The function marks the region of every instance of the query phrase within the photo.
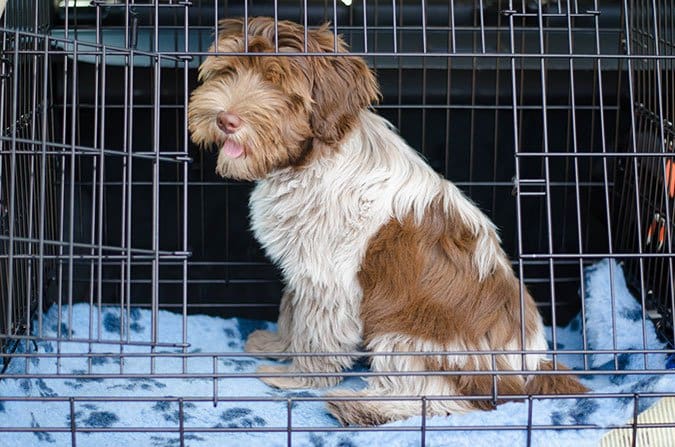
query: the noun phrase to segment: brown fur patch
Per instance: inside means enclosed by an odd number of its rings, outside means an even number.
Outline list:
[[[188,113],[188,122],[193,141],[203,147],[222,146],[228,138],[245,147],[245,159],[219,158],[218,171],[222,176],[249,180],[262,178],[274,170],[289,166],[302,167],[317,157],[334,150],[337,144],[356,126],[359,113],[379,97],[379,90],[374,75],[361,58],[341,55],[320,55],[326,53],[345,53],[348,49],[340,37],[336,43],[334,33],[325,25],[318,29],[307,30],[307,43],[302,25],[287,21],[280,21],[275,25],[273,18],[255,17],[248,20],[248,38],[244,38],[244,21],[240,19],[225,19],[220,22],[218,41],[211,46],[210,51],[221,53],[298,53],[307,51],[317,56],[235,56],[219,55],[206,57],[199,70],[199,79],[203,84],[192,93]],[[224,135],[215,124],[215,116],[221,111],[237,114],[244,123],[244,130],[229,136]]]
[[[369,243],[359,276],[364,293],[361,308],[365,344],[378,337],[399,333],[415,339],[432,342],[438,346],[464,347],[462,350],[480,350],[527,349],[527,341],[537,334],[540,319],[535,303],[526,290],[523,298],[525,322],[521,322],[521,304],[519,282],[512,272],[499,267],[491,276],[480,281],[472,257],[477,244],[475,238],[458,217],[448,214],[437,204],[430,207],[420,224],[416,224],[412,216],[408,216],[403,222],[393,219],[378,232]],[[581,392],[586,389],[572,376],[534,376],[528,386],[523,375],[496,375],[487,373],[476,375],[450,375],[446,378],[459,395],[493,395],[495,383],[498,396],[521,395],[530,392],[560,393]],[[489,355],[467,355],[464,365],[450,364],[447,357],[430,356],[424,357],[421,369],[437,371],[502,371],[514,370],[505,355],[497,355],[493,361]],[[473,400],[470,405],[482,409],[493,408],[493,400]],[[521,342],[521,324],[525,325],[525,348]],[[423,360],[418,357],[410,363]]]
[[[443,344],[463,340],[467,346],[480,346],[487,337],[490,346],[501,348],[514,340],[520,340],[520,302],[519,283],[512,273],[499,269],[481,282],[472,259],[476,243],[475,238],[459,218],[445,213],[439,205],[433,205],[418,226],[410,215],[402,222],[392,219],[370,241],[359,275],[364,294],[361,310],[366,343],[377,335],[396,332]],[[525,293],[525,336],[530,337],[537,329],[538,313],[530,295]]]

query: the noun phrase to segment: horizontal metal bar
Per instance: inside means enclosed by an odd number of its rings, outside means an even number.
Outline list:
[[[129,261],[140,264],[150,264],[154,259],[167,260],[173,260],[179,262],[185,260],[190,259],[191,254],[181,254],[177,253],[169,254],[159,254],[157,258],[155,255],[141,255],[133,254],[129,256],[125,254],[116,255],[96,254],[73,254],[72,256],[68,254],[57,255],[41,254],[19,254],[15,253],[10,256],[9,254],[0,254],[0,259],[40,260],[41,259],[48,260],[69,261],[101,261],[105,264],[110,264],[119,263],[119,261]],[[46,246],[53,245],[46,241],[40,241],[31,239],[30,244],[37,244],[42,242]],[[98,250],[98,246],[93,244],[88,247],[93,250]],[[81,264],[80,262],[75,263]]]
[[[199,427],[189,426],[182,428],[169,426],[165,427],[121,427],[117,426],[105,427],[76,427],[74,432],[91,433],[176,433],[180,432],[191,433],[283,433],[289,432],[296,433],[313,433],[317,432],[338,433],[367,432],[419,432],[421,426],[411,425],[413,426],[372,426],[324,427],[226,427]],[[484,431],[523,431],[528,429],[537,430],[579,430],[583,429],[596,430],[609,430],[615,426],[583,425],[578,424],[562,425],[512,425],[485,425],[425,426],[425,431],[463,431],[467,430]],[[0,427],[0,432],[40,432],[69,433],[73,430],[69,427],[44,427]],[[675,427],[675,421],[671,424],[656,424],[655,427]],[[616,425],[616,428],[628,428],[634,426],[630,425]],[[479,400],[492,400],[495,396],[487,396]],[[638,426],[644,428],[651,427],[650,423]],[[503,397],[511,399],[511,395]],[[523,400],[527,398],[514,397]]]
[[[675,258],[675,253],[636,253],[631,253],[547,253],[523,253],[518,255],[519,258],[526,259],[573,259],[577,260],[582,259],[600,259],[604,258],[621,259],[639,259],[662,258]]]
[[[426,104],[404,103],[396,104],[388,103],[386,104],[378,104],[371,106],[376,110],[486,110],[490,111],[501,110],[508,112],[513,112],[513,104],[492,105],[486,104],[460,104],[456,103],[448,104]],[[135,110],[153,110],[158,107],[161,110],[184,110],[185,106],[181,104],[163,104],[159,105],[147,104],[140,104],[136,102],[132,106],[121,104],[106,104],[106,109],[124,110],[126,108],[132,108]],[[595,111],[601,110],[599,105],[584,105],[574,104],[574,110]],[[572,109],[572,105],[559,105],[551,104],[546,106],[546,110],[560,110],[567,111]],[[544,107],[540,105],[533,105],[523,104],[517,106],[518,110],[530,110],[541,111]],[[100,107],[90,103],[78,103],[79,108],[85,110]],[[615,111],[620,110],[620,106],[605,105],[601,109],[607,111]],[[51,108],[58,110],[70,107],[69,105],[55,105]],[[405,71],[407,68],[399,68]]]
[[[281,53],[237,52],[177,51],[167,51],[157,52],[111,46],[84,41],[77,41],[78,47],[78,55],[98,56],[104,49],[112,54],[127,55],[135,57],[165,58],[177,62],[183,62],[187,59],[199,56],[245,56],[268,57],[293,57],[297,56],[314,57],[349,57],[353,56],[372,57],[398,57],[402,58],[423,56],[433,58],[441,57],[472,58],[507,58],[545,60],[549,59],[580,60],[671,60],[675,59],[675,54],[660,55],[605,54],[539,53],[520,53],[516,52],[506,53],[481,52],[469,51],[460,53],[444,52],[412,52],[408,51],[362,52],[357,51],[345,52],[285,52]],[[60,43],[64,45],[73,45],[74,41],[69,39],[22,31],[0,27],[0,34],[2,32],[37,38],[41,40],[47,38],[51,41]],[[43,56],[45,51],[41,50],[20,49],[16,51],[20,54]],[[65,49],[61,51],[55,50],[50,51],[50,55],[62,55],[73,56],[73,52]],[[88,52],[81,47],[100,48],[99,52]]]
[[[189,159],[183,159],[187,154],[183,152],[173,152],[177,156],[173,157],[162,155],[157,156],[154,152],[127,152],[119,150],[109,149],[102,149],[70,144],[60,143],[52,141],[34,140],[17,137],[13,134],[9,136],[0,135],[0,141],[16,141],[17,144],[26,144],[34,146],[39,146],[42,148],[31,151],[18,149],[2,150],[0,154],[23,154],[35,156],[43,154],[53,156],[68,156],[73,155],[99,157],[102,155],[106,156],[131,157],[137,159],[145,159],[154,161],[158,160],[163,162],[180,163],[180,164],[189,163]],[[58,148],[62,150],[43,150],[42,146]]]
[[[474,26],[462,25],[429,25],[425,26],[409,24],[404,25],[397,25],[395,30],[403,32],[413,31],[418,32],[434,32],[445,33],[450,31],[479,33],[482,30],[489,32],[506,32],[511,29],[517,32],[539,33],[540,30],[553,33],[567,33],[568,29],[580,31],[587,31],[590,33],[595,33],[597,27],[589,26],[575,25],[571,27],[556,27],[547,25],[534,27],[515,24],[512,26],[507,26],[483,25],[481,29]],[[354,33],[363,31],[363,26],[359,25],[344,24],[340,23],[338,26],[339,33],[352,32]],[[215,27],[212,25],[209,26],[196,24],[189,26],[190,31],[198,33],[205,33],[212,34]],[[607,26],[603,26],[602,28],[597,30],[601,35],[605,34],[614,35],[624,31],[623,28]],[[385,25],[368,24],[367,29],[373,32],[379,31],[391,33],[393,27]],[[173,30],[183,32],[185,26],[170,24],[161,24],[161,30]],[[125,30],[125,25],[106,25],[105,30]],[[154,31],[155,28],[151,25],[140,25],[136,28],[140,31]],[[309,25],[307,29],[318,29],[318,27]],[[63,28],[55,28],[60,31]]]
[[[600,14],[598,11],[591,11],[576,13],[572,13],[562,12],[564,13],[534,12],[530,13],[526,12],[516,12],[512,10],[501,11],[503,15],[507,15],[516,18],[524,18],[529,17],[534,18],[538,17],[547,18],[565,18],[569,17],[574,18],[593,18]],[[562,27],[561,31],[567,32],[568,27]],[[587,28],[590,30],[594,30],[594,28]],[[532,31],[539,29],[537,28]]]
[[[63,352],[59,353],[40,353],[34,352],[0,353],[0,357],[35,358],[84,358],[98,357],[121,358],[224,358],[253,358],[276,357],[292,358],[299,357],[362,357],[367,358],[387,356],[398,357],[456,356],[543,355],[547,356],[556,355],[560,356],[583,355],[618,355],[623,354],[640,355],[651,354],[666,355],[675,354],[675,349],[593,349],[583,350],[579,349],[563,350],[494,350],[420,351],[376,351],[310,352],[204,352],[185,353],[181,352],[156,352],[140,353],[134,352],[122,353],[118,352],[74,353]],[[524,370],[528,373],[545,374],[570,374],[569,370],[552,371]],[[597,374],[597,370],[573,370],[571,374]],[[54,340],[71,343],[72,339],[66,339],[42,338],[46,340]],[[119,344],[119,340],[110,342],[97,341],[102,344]],[[91,339],[78,339],[74,342],[95,341]],[[666,370],[665,365],[661,372],[668,371],[675,375],[675,370]],[[619,370],[631,374],[636,371],[630,370]],[[479,371],[479,373],[491,373],[496,371]],[[330,376],[344,374],[342,373],[329,373]],[[97,378],[101,374],[94,374]]]
[[[666,369],[645,369],[641,370],[602,370],[544,371],[524,370],[520,371],[506,370],[484,371],[369,371],[353,372],[349,371],[339,372],[303,372],[281,373],[226,373],[222,372],[214,373],[151,373],[83,374],[59,374],[37,373],[28,374],[4,373],[3,378],[24,379],[35,379],[39,378],[45,380],[62,379],[146,379],[150,374],[153,379],[180,379],[184,378],[213,380],[222,379],[297,378],[301,377],[316,378],[379,377],[437,377],[460,376],[488,376],[557,375],[594,376],[636,375],[634,376],[652,375],[675,374],[675,371]]]
[[[675,157],[675,153],[671,152],[588,152],[532,152],[516,151],[515,153],[516,157],[525,158],[567,158],[571,159],[580,158],[655,158],[671,158]]]
[[[11,342],[14,341],[18,342],[23,341],[41,341],[48,342],[96,344],[107,345],[113,345],[118,347],[122,345],[149,347],[182,348],[191,346],[190,344],[174,343],[152,343],[152,342],[114,339],[77,338],[52,337],[48,336],[21,335],[7,334],[0,334],[0,339]],[[4,352],[0,352],[0,358],[6,357],[10,358],[22,356],[16,352],[10,353]],[[62,357],[68,357],[68,353],[57,353],[55,358]],[[126,355],[118,352],[116,355],[122,357]],[[111,355],[105,355],[106,358]]]
[[[664,61],[675,60],[675,54],[661,55],[651,55],[643,54],[637,55],[597,53],[590,54],[548,53],[521,53],[467,52],[456,53],[446,52],[400,52],[382,51],[366,52],[352,51],[343,53],[327,52],[318,53],[308,52],[289,52],[277,53],[271,52],[267,53],[253,52],[219,52],[197,51],[186,52],[174,51],[167,51],[158,54],[177,57],[190,55],[194,57],[219,56],[243,56],[266,57],[327,57],[348,57],[352,56],[369,57],[398,57],[402,58],[415,57],[446,58],[450,57],[462,59],[467,58],[523,59],[544,60],[566,60],[570,61],[583,60],[657,60]]]
[[[187,255],[187,253],[162,250],[155,251],[151,249],[135,248],[128,248],[105,245],[92,244],[88,244],[77,242],[47,240],[41,241],[38,239],[15,236],[12,238],[0,234],[0,240],[10,241],[24,243],[37,243],[42,242],[47,245],[61,247],[73,247],[77,249],[84,249],[88,250],[95,249],[101,249],[107,251],[121,252],[125,254],[132,253],[130,254],[148,255],[148,254],[153,256],[157,255],[162,256],[176,257],[177,256],[182,258]]]
[[[371,401],[419,401],[423,399],[436,401],[473,400],[482,400],[493,395],[466,396],[458,395],[428,395],[422,396],[406,395],[394,396],[388,395],[366,396],[351,396],[347,397],[329,396],[296,395],[291,397],[275,395],[261,396],[223,396],[218,398],[218,402],[286,402],[290,399],[299,402],[322,402],[328,400]],[[33,401],[56,402],[68,402],[72,399],[78,402],[177,402],[181,399],[185,402],[213,402],[213,398],[208,396],[137,396],[133,395],[123,396],[3,396],[3,401]],[[669,392],[659,392],[646,391],[642,392],[598,392],[578,394],[548,394],[514,395],[514,398],[526,398],[530,397],[539,400],[573,399],[590,396],[595,399],[613,399],[630,397],[649,398],[659,398],[675,396],[675,391]]]

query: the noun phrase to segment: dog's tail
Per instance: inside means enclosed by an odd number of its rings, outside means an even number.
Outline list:
[[[451,400],[430,399],[423,404],[419,400],[403,398],[397,401],[396,396],[409,396],[417,394],[411,387],[426,390],[421,394],[450,395],[457,396],[457,391],[461,390],[460,395],[470,396],[489,395],[494,384],[490,375],[453,376],[448,377],[436,376],[405,378],[408,380],[389,379],[379,386],[367,388],[359,391],[336,390],[327,394],[328,398],[327,404],[330,413],[344,425],[377,425],[422,414],[422,408],[426,406],[426,412],[429,416],[434,415],[460,414],[479,409],[485,410],[494,408],[494,403],[491,399]],[[561,364],[556,365],[555,370],[550,360],[541,360],[538,366],[538,370],[548,374],[541,374],[534,372],[525,380],[520,375],[501,375],[498,381],[500,403],[516,399],[515,395],[571,395],[587,393],[588,389],[572,374],[559,373],[570,370]],[[448,393],[448,389],[442,385],[450,385],[456,393]],[[378,382],[376,378],[370,381]],[[432,389],[438,390],[433,394]]]
[[[561,395],[570,394],[581,394],[590,391],[572,374],[566,374],[555,373],[551,374],[533,374],[526,383],[525,389],[526,394],[535,395],[544,395],[557,394]],[[539,370],[544,372],[559,371],[568,371],[570,369],[559,363],[555,369],[551,360],[542,360],[539,364]]]

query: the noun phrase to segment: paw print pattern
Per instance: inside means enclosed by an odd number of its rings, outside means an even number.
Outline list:
[[[240,407],[234,407],[224,411],[220,416],[220,418],[223,422],[216,424],[213,428],[244,428],[263,427],[267,425],[267,422],[261,417],[253,415],[252,409]]]

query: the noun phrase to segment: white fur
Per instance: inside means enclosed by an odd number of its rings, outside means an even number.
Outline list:
[[[258,183],[250,199],[252,229],[270,257],[281,265],[290,285],[295,278],[310,277],[324,284],[337,280],[343,284],[352,284],[369,240],[392,217],[402,220],[413,211],[416,221],[421,221],[429,204],[437,197],[442,198],[446,209],[455,211],[478,238],[474,261],[481,278],[488,276],[499,266],[510,269],[501,252],[498,242],[490,237],[495,235],[493,224],[455,185],[445,180],[425,163],[416,151],[409,147],[385,119],[369,111],[361,113],[361,124],[341,146],[335,156],[322,158],[305,169],[298,170],[290,168],[274,172]]]
[[[391,333],[375,337],[368,345],[368,350],[374,352],[467,352],[476,352],[475,360],[485,364],[485,368],[480,369],[491,370],[491,356],[480,352],[501,351],[507,352],[520,350],[519,340],[514,340],[506,346],[498,348],[490,347],[487,340],[478,345],[469,345],[461,338],[445,344],[441,344],[431,341],[396,333]],[[374,356],[371,363],[378,371],[402,371],[409,370],[410,366],[407,361],[419,356]],[[467,364],[467,354],[437,354],[432,356],[439,364],[445,363],[451,367],[462,368]],[[547,347],[542,326],[539,331],[527,342],[526,347],[527,351],[545,351]],[[516,371],[523,371],[523,355],[517,354],[499,355],[505,358],[511,370]],[[541,360],[545,359],[544,354],[525,354],[525,370],[536,371]]]
[[[289,292],[293,294],[290,348],[294,352],[320,351],[335,352],[356,350],[361,340],[360,302],[362,294],[357,275],[370,239],[392,218],[402,220],[412,212],[419,223],[432,200],[439,198],[449,212],[456,213],[478,238],[474,261],[481,280],[498,268],[511,269],[503,255],[492,223],[460,190],[431,169],[413,149],[408,146],[385,119],[369,111],[360,114],[360,123],[333,156],[320,158],[304,169],[288,168],[271,173],[266,179],[259,181],[250,198],[252,230],[270,258],[280,266]],[[352,360],[342,357],[333,369],[349,366]]]

